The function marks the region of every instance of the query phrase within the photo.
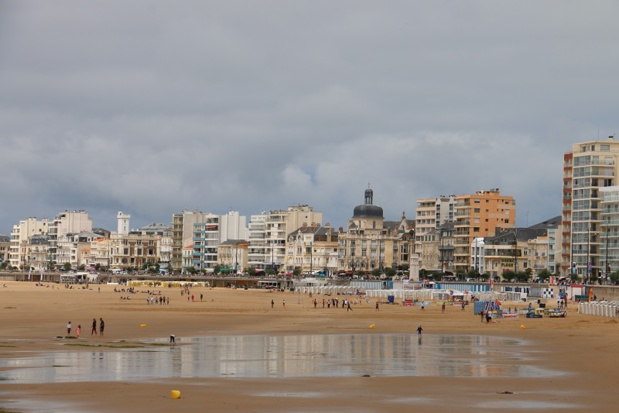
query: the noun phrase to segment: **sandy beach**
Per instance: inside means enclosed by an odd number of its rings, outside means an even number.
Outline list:
[[[167,339],[172,332],[181,346],[185,337],[246,335],[405,334],[416,334],[417,325],[422,325],[426,336],[446,334],[479,335],[521,339],[534,357],[530,360],[505,359],[505,363],[530,363],[562,373],[551,377],[362,377],[242,378],[154,378],[140,381],[26,384],[3,380],[0,392],[0,411],[16,412],[37,411],[104,412],[236,411],[251,412],[453,412],[466,410],[514,412],[531,411],[559,412],[572,411],[614,412],[619,399],[616,384],[619,377],[619,360],[615,354],[619,341],[618,327],[615,319],[577,314],[577,304],[570,303],[567,318],[504,319],[482,324],[469,305],[464,312],[458,307],[448,305],[444,313],[436,303],[426,308],[382,304],[377,312],[374,299],[353,303],[352,311],[322,307],[324,296],[259,290],[193,288],[193,301],[176,288],[155,289],[171,299],[169,305],[147,304],[146,287],[133,294],[114,291],[115,285],[91,285],[89,289],[78,287],[67,289],[63,285],[5,282],[0,291],[0,357],[4,359],[33,356],[58,351],[94,351],[109,352],[159,339]],[[105,337],[90,335],[92,318],[105,320]],[[83,328],[79,339],[65,339],[67,321],[72,323],[72,336],[78,324]],[[170,389],[181,390],[181,399],[172,399]],[[312,303],[313,297],[319,301],[316,309]],[[503,303],[507,307],[516,303]]]

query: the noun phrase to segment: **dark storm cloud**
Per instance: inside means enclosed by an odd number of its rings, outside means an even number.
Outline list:
[[[132,214],[132,227],[152,222],[169,222],[172,214],[186,208],[218,213],[237,210],[246,215],[297,204],[311,204],[332,226],[345,226],[369,182],[388,219],[398,219],[404,210],[412,219],[418,198],[467,193],[497,187],[517,200],[519,226],[561,214],[562,155],[575,142],[610,135],[616,131],[617,39],[614,20],[619,8],[614,2],[445,2],[286,1],[168,2],[153,1],[59,2],[5,1],[0,4],[0,155],[4,173],[0,175],[0,232],[9,233],[12,225],[29,216],[51,217],[63,210],[86,209],[98,225],[114,229],[116,210]]]

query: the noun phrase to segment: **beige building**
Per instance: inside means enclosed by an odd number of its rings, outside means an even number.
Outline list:
[[[218,264],[220,267],[221,272],[228,273],[242,273],[247,268],[248,258],[248,249],[249,245],[248,241],[242,240],[235,240],[231,239],[219,244],[218,250]]]
[[[339,233],[335,230],[329,227],[312,227],[304,226],[289,234],[286,246],[285,271],[290,275],[297,267],[303,274],[312,276],[317,275],[330,276],[336,273],[338,266],[338,239]]]
[[[412,254],[414,253],[414,222],[406,220],[404,212],[401,221],[385,221],[382,208],[373,204],[373,191],[368,188],[365,192],[365,203],[354,208],[353,217],[348,221],[347,232],[340,234],[339,239],[339,261],[338,268],[351,273],[381,271],[388,267],[408,270],[411,265]]]
[[[454,267],[456,271],[462,271],[466,272],[474,268],[470,260],[471,254],[471,245],[475,238],[493,236],[496,232],[515,227],[516,207],[513,197],[501,195],[499,189],[491,189],[479,191],[471,195],[456,195],[456,208],[454,256]]]
[[[111,233],[109,243],[110,247],[109,254],[109,267],[113,268],[142,270],[143,266],[151,266],[160,265],[162,240],[164,231],[150,230],[129,231],[130,216],[119,212],[117,216],[118,224],[118,231]]]

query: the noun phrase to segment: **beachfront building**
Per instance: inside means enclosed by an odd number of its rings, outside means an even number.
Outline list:
[[[8,265],[9,261],[9,252],[11,243],[10,242],[10,237],[5,235],[0,235],[0,265],[4,264]]]
[[[449,221],[442,224],[436,229],[429,230],[421,237],[417,237],[415,231],[415,250],[419,257],[419,263],[420,269],[426,274],[432,274],[453,275],[453,255],[455,238],[454,237],[454,223]]]
[[[338,267],[340,271],[344,271],[354,275],[359,272],[370,273],[376,270],[381,273],[388,267],[406,272],[411,266],[411,260],[414,253],[414,221],[407,220],[404,212],[400,221],[385,221],[382,207],[373,204],[373,191],[369,187],[365,192],[365,203],[354,207],[353,216],[348,222],[347,230],[339,235]]]
[[[197,222],[193,224],[193,249],[191,266],[197,271],[212,273],[218,262],[218,247],[220,243],[220,216],[215,214],[206,214],[203,218],[204,222]]]
[[[130,270],[136,270],[151,269],[161,263],[161,247],[164,230],[159,231],[149,227],[143,230],[130,230],[130,215],[119,212],[117,216],[118,226],[118,231],[110,233],[109,247],[109,267]],[[154,224],[156,228],[160,228],[159,226]]]
[[[564,154],[563,171],[563,192],[562,215],[563,226],[562,263],[561,267],[564,276],[574,272],[581,278],[588,280],[593,276],[603,275],[605,269],[606,251],[605,229],[602,229],[602,218],[601,189],[618,185],[617,176],[619,172],[619,142],[615,141],[614,136],[610,136],[607,140],[593,140],[573,144],[571,151]]]
[[[483,259],[484,270],[495,278],[500,277],[506,271],[512,271],[517,273],[529,270],[533,277],[545,269],[551,274],[555,274],[557,268],[554,262],[554,252],[556,248],[556,233],[560,223],[560,217],[556,217],[535,225],[524,228],[514,228],[499,232],[494,236],[484,238]]]
[[[455,239],[454,248],[454,267],[456,271],[466,272],[474,268],[471,258],[471,246],[475,238],[491,236],[501,231],[515,227],[516,207],[513,197],[501,195],[499,189],[495,189],[478,191],[474,194],[460,195],[456,196],[454,235]]]
[[[58,254],[66,254],[66,251],[59,251],[58,242],[65,234],[77,234],[83,232],[91,232],[93,228],[92,220],[84,210],[78,210],[74,211],[65,211],[58,214],[49,224],[49,229],[48,231],[50,243],[50,252],[51,260],[53,265],[62,265],[61,261],[67,257],[59,258]]]
[[[285,271],[287,275],[291,275],[295,269],[299,269],[301,274],[312,276],[316,275],[327,276],[331,276],[336,273],[338,266],[338,238],[339,234],[334,228],[320,226],[316,227],[310,226],[306,226],[297,229],[288,235],[286,246]]]
[[[33,217],[31,217],[21,221],[16,225],[14,225],[11,234],[11,244],[9,250],[9,262],[12,267],[20,269],[28,269],[28,255],[29,241],[32,236],[48,234],[49,224],[47,219],[39,220]]]
[[[415,220],[415,232],[416,242],[415,249],[419,254],[419,263],[422,269],[431,270],[436,269],[438,261],[437,258],[438,250],[434,248],[435,244],[438,240],[438,235],[436,231],[442,224],[455,221],[455,213],[456,199],[455,195],[446,196],[442,195],[436,198],[432,198],[416,199],[417,204]],[[423,245],[429,243],[433,245]]]
[[[259,215],[250,216],[249,233],[249,266],[257,270],[265,270],[269,269],[275,272],[283,272],[285,268],[287,235],[300,227],[318,227],[322,225],[322,213],[313,210],[312,206],[304,205],[291,206],[286,210],[272,210],[268,212],[264,211]]]
[[[600,277],[607,281],[611,273],[619,271],[619,186],[615,185],[610,187],[600,188],[601,202],[601,233],[602,238],[601,249],[603,264],[603,273]]]
[[[84,231],[76,234],[69,233],[59,236],[56,241],[55,252],[56,261],[54,265],[59,268],[68,267],[76,270],[82,265],[93,268],[98,260],[93,256],[92,245],[94,243],[99,243],[103,237],[100,234],[89,231]],[[96,250],[98,254],[102,254],[100,250]],[[101,246],[97,244],[97,247]]]
[[[153,223],[140,228],[136,231],[145,235],[157,235],[161,236],[159,256],[159,265],[161,270],[169,270],[172,251],[172,228],[170,224]]]
[[[49,253],[50,249],[49,235],[45,234],[40,234],[34,235],[29,239],[27,254],[28,270],[32,270],[38,272],[46,270],[51,266],[51,258]]]
[[[243,269],[247,267],[248,259],[248,252],[249,242],[245,240],[228,239],[220,244],[218,247],[217,264],[221,273],[228,274],[233,274],[242,273]]]
[[[225,215],[220,215],[195,211],[183,211],[182,213],[173,215],[172,227],[170,268],[177,271],[191,267],[199,271],[212,271],[217,263],[217,249],[219,244],[230,239],[243,239],[247,236],[246,217],[240,215],[237,211],[232,211]],[[189,260],[184,251],[189,245],[194,249]]]
[[[138,270],[146,269],[146,267],[153,267],[159,264],[160,260],[161,235],[157,234],[145,234],[130,231],[128,235],[119,234],[113,231],[110,237],[110,268],[116,268]]]

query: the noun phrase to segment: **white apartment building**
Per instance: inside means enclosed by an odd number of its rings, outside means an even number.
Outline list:
[[[603,277],[606,278],[613,272],[619,271],[619,186],[616,185],[600,189],[601,201],[601,227],[602,235],[601,256],[603,264]]]
[[[268,214],[264,211],[259,215],[250,216],[249,233],[249,266],[262,270],[270,268],[277,272],[284,271],[285,267],[287,237],[289,233],[303,226],[311,226],[318,227],[322,225],[322,213],[314,211],[312,207],[305,205],[291,206],[286,210],[272,210]]]
[[[75,234],[83,232],[92,232],[93,227],[92,220],[85,211],[81,210],[76,211],[65,211],[58,214],[49,225],[50,247],[50,252],[52,263],[58,264],[57,251],[57,243],[61,236],[68,234]]]
[[[442,225],[448,222],[454,222],[455,216],[456,197],[453,195],[446,196],[442,195],[436,198],[431,198],[417,199],[417,206],[415,220],[415,251],[420,252],[420,257],[419,264],[421,268],[428,269],[435,269],[436,261],[434,256],[437,252],[423,245],[428,242],[428,235],[431,240],[436,236],[435,231]],[[429,258],[431,262],[426,262]]]
[[[605,235],[602,228],[602,220],[601,189],[618,185],[617,176],[619,172],[619,143],[612,136],[605,140],[595,140],[577,143],[572,145],[572,151],[564,154],[563,175],[563,198],[562,209],[563,235],[561,268],[564,275],[568,275],[572,272],[576,272],[581,278],[587,280],[593,275],[602,275],[605,271],[606,248]],[[611,236],[613,228],[611,224],[608,228]]]
[[[455,195],[446,196],[442,195],[436,198],[417,199],[417,206],[415,220],[415,229],[416,237],[422,238],[426,233],[436,229],[441,225],[447,222],[453,222],[455,218],[455,211],[456,199]]]
[[[11,244],[9,250],[9,262],[12,267],[25,269],[28,268],[28,259],[27,255],[30,238],[35,235],[39,235],[48,234],[49,228],[49,224],[47,218],[40,221],[33,217],[28,218],[28,219],[20,221],[19,224],[13,226],[13,229],[11,233]]]

